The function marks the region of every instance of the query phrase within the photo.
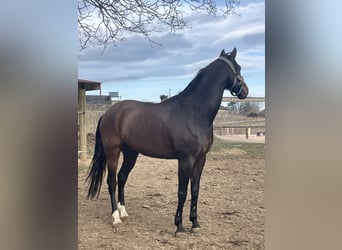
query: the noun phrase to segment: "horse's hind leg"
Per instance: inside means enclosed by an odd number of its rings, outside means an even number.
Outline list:
[[[127,217],[128,215],[125,208],[124,191],[124,187],[126,183],[128,176],[130,172],[133,168],[136,162],[137,157],[138,153],[130,148],[125,144],[122,146],[123,158],[123,162],[120,170],[118,176],[118,198],[119,202],[118,203],[118,207],[119,213],[121,218]]]
[[[115,196],[116,188],[116,176],[118,161],[120,154],[120,148],[118,147],[114,147],[106,154],[107,162],[108,174],[107,179],[108,189],[110,196],[112,210],[113,224],[114,225],[121,222],[119,214],[117,207]]]

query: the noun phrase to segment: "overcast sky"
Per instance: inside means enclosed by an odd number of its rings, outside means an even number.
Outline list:
[[[226,18],[219,16],[215,17],[204,14],[186,14],[186,19],[190,27],[173,34],[166,32],[152,34],[152,39],[162,45],[152,45],[146,39],[140,36],[129,36],[126,41],[118,43],[116,47],[107,47],[102,55],[103,48],[90,48],[81,52],[79,59],[79,78],[102,82],[102,94],[106,95],[110,91],[118,91],[122,100],[131,99],[146,101],[159,102],[161,94],[168,95],[170,90],[172,96],[185,88],[199,70],[219,56],[220,51],[224,49],[228,52],[237,47],[237,61],[242,67],[241,72],[250,89],[249,96],[265,96],[265,6],[263,1],[241,1],[236,11],[241,15],[231,15]],[[99,94],[99,91],[91,91],[86,94]],[[225,96],[230,96],[228,90]]]

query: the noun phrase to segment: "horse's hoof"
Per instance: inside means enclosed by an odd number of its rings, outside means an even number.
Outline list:
[[[199,234],[201,230],[201,228],[200,227],[196,227],[191,229],[191,233],[195,234]]]
[[[113,221],[113,223],[111,224],[115,225],[119,224],[123,221],[120,219],[118,220]]]
[[[118,210],[116,210],[112,215],[113,221],[112,225],[113,225],[114,228],[117,224],[121,223],[121,221]]]
[[[121,221],[126,221],[128,219],[128,215],[126,216],[120,217]]]
[[[187,236],[187,232],[185,231],[176,231],[175,233],[175,237],[178,238],[186,238]]]
[[[123,221],[119,220],[115,220],[117,221],[113,221],[112,224],[113,228],[117,228],[121,223]]]
[[[120,201],[117,206],[118,208],[120,219],[124,219],[124,218],[128,217],[128,215],[124,205],[122,205],[121,206]]]

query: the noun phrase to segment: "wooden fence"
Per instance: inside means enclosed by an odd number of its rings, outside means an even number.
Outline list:
[[[217,135],[223,136],[230,135],[240,135],[245,134],[247,140],[252,134],[260,136],[265,135],[265,126],[263,125],[215,125],[214,128],[214,133]]]

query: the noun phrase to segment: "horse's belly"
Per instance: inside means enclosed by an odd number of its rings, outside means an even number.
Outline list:
[[[131,148],[139,153],[152,157],[170,159],[175,158],[176,156],[175,150],[172,144],[171,138],[166,134],[161,133],[155,130],[148,130],[142,131],[138,129],[128,132],[123,138],[123,142]]]
[[[176,158],[175,150],[169,145],[165,144],[160,144],[155,143],[152,141],[144,141],[139,142],[128,142],[127,144],[133,149],[139,153],[140,153],[144,155],[157,158],[172,159]]]

